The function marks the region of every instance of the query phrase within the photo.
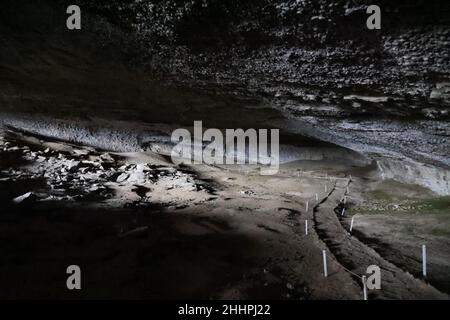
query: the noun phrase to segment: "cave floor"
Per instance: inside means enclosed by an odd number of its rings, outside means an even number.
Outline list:
[[[382,273],[382,289],[369,291],[369,299],[447,299],[449,269],[448,244],[448,214],[446,198],[415,187],[381,182],[374,175],[371,168],[357,168],[325,161],[299,161],[282,166],[276,176],[261,176],[255,166],[175,166],[166,158],[152,152],[110,153],[89,147],[39,139],[18,133],[4,132],[0,140],[1,190],[0,238],[3,247],[0,268],[1,298],[53,298],[252,299],[362,299],[362,286],[359,278],[371,263],[380,266]],[[398,202],[395,195],[406,195],[409,199],[436,204],[432,216],[425,214],[413,214],[402,205],[394,210],[388,204]],[[68,291],[65,286],[67,266],[75,264],[81,267],[83,279],[81,292]],[[420,280],[420,247],[425,240],[430,252],[429,278]],[[384,198],[381,213],[372,214],[381,205],[373,197],[391,192],[393,198]],[[326,250],[328,258],[328,277],[323,277],[322,250]],[[357,214],[353,233],[348,232],[350,217]],[[344,195],[348,211],[344,217],[340,215]],[[309,222],[308,235],[305,234],[305,219]],[[431,224],[429,219],[440,219]]]

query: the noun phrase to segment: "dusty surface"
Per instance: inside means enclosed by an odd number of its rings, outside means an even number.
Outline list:
[[[162,157],[152,153],[108,153],[89,148],[58,142],[53,142],[7,131],[1,145],[1,195],[3,206],[0,228],[4,247],[1,269],[2,298],[40,297],[129,298],[221,298],[322,299],[362,299],[361,283],[357,275],[362,275],[367,265],[376,264],[382,268],[383,290],[369,293],[371,298],[441,299],[447,296],[406,272],[409,264],[389,258],[396,253],[390,249],[378,253],[348,233],[341,224],[335,211],[350,181],[348,173],[341,169],[323,175],[330,163],[317,161],[313,172],[307,161],[285,165],[277,176],[260,176],[256,167],[214,167],[175,168]],[[70,264],[79,264],[83,271],[83,290],[79,293],[69,293],[65,288],[65,268]],[[328,250],[329,276],[323,277],[322,249]],[[448,268],[448,259],[439,254],[438,268]],[[365,221],[358,218],[358,231],[362,233]],[[305,220],[309,221],[309,233],[305,236]],[[438,285],[445,284],[446,279],[436,279]]]
[[[417,277],[422,277],[422,256],[421,245],[426,245],[428,254],[427,273],[426,281],[442,290],[448,292],[449,286],[449,279],[448,275],[450,271],[448,262],[450,258],[448,249],[450,221],[449,210],[449,197],[430,194],[430,191],[415,185],[404,184],[390,180],[374,182],[369,188],[359,189],[359,183],[355,181],[354,194],[354,200],[362,196],[362,201],[353,201],[349,198],[349,206],[348,215],[340,220],[348,230],[352,215],[355,216],[354,229],[353,233],[365,243],[373,248],[388,260],[408,271]]]

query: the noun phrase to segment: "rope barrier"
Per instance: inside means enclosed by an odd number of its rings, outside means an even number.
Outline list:
[[[344,270],[352,275],[357,278],[362,280],[365,275],[360,275],[354,272],[346,267],[341,263],[331,254],[327,256],[333,261],[343,268]],[[338,179],[346,180],[347,181],[345,196],[348,197],[347,193],[348,187],[350,184],[352,180],[349,178],[339,178],[333,177],[334,179],[334,184],[332,189],[328,192],[326,197],[324,198],[327,198],[336,190],[337,184]],[[351,239],[351,235],[345,234],[346,240],[347,240]],[[323,200],[322,201],[318,201],[317,205],[313,207],[316,208]],[[342,202],[342,198],[340,202],[341,204]],[[328,177],[331,178],[331,177],[332,176]]]

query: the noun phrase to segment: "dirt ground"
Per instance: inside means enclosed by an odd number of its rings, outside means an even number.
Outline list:
[[[362,192],[358,192],[359,188],[355,188],[355,198],[362,197],[363,201],[356,203],[349,203],[350,208],[347,217],[341,220],[347,227],[351,222],[351,216],[355,216],[354,234],[367,244],[379,252],[388,260],[417,277],[423,278],[422,269],[422,245],[426,245],[427,255],[427,276],[424,280],[444,292],[449,292],[450,286],[450,266],[448,262],[450,258],[450,252],[448,248],[450,244],[450,197],[433,195],[429,190],[418,186],[404,184],[389,180],[374,182]]]
[[[299,161],[283,166],[276,176],[261,176],[257,167],[241,166],[213,167],[209,166],[175,167],[162,157],[151,153],[109,153],[91,148],[40,139],[12,132],[4,132],[1,142],[1,189],[0,239],[2,244],[0,268],[1,298],[55,298],[248,299],[362,299],[362,286],[359,278],[372,263],[382,268],[382,289],[369,292],[369,299],[447,299],[449,258],[445,247],[448,243],[447,226],[433,230],[423,219],[445,219],[445,214],[424,215],[401,213],[368,214],[363,211],[365,203],[374,206],[366,194],[388,190],[392,194],[404,194],[402,187],[395,193],[389,182],[375,183],[365,175],[357,176],[355,171],[370,172],[370,168],[354,170],[350,165],[334,166],[328,162]],[[80,265],[82,272],[82,290],[75,292],[66,290],[66,267],[73,264]],[[425,238],[429,248],[430,259],[429,278],[421,280],[417,269],[419,265],[417,252]],[[323,275],[322,250],[327,250],[329,277]],[[358,213],[352,235],[347,232],[350,215]],[[340,217],[341,200],[347,197],[348,216]],[[432,193],[422,194],[424,203],[433,197]],[[20,202],[16,197],[33,192]],[[309,222],[308,235],[305,234],[305,219]]]

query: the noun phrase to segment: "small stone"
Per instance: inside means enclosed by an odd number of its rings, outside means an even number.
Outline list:
[[[69,171],[74,171],[78,169],[80,165],[80,162],[79,161],[75,161],[71,160],[68,164],[67,169]]]
[[[92,186],[89,190],[89,191],[94,192],[99,190],[100,189],[98,185],[95,184],[93,185]]]
[[[71,152],[75,155],[80,156],[85,156],[89,154],[89,151],[84,149],[75,149]]]
[[[128,179],[129,175],[130,174],[123,173],[117,177],[116,182],[120,183],[123,182]]]
[[[30,203],[35,201],[36,199],[36,197],[33,192],[29,192],[27,193],[26,193],[13,199],[13,202],[17,204],[26,203]]]
[[[100,155],[100,159],[107,162],[114,162],[114,160],[110,154],[109,153],[105,153]]]

